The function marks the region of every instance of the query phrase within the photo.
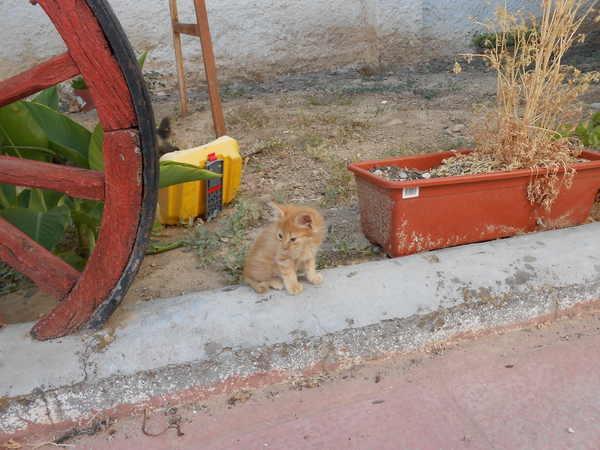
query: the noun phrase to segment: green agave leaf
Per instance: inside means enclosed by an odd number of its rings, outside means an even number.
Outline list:
[[[31,189],[31,194],[30,194],[28,207],[34,211],[43,212],[47,211],[56,205],[49,207],[46,204],[46,197],[42,189]]]
[[[88,261],[78,255],[70,253],[59,253],[57,256],[64,261],[80,272],[83,272]]]
[[[3,209],[18,205],[17,204],[17,198],[16,187],[13,185],[4,184],[0,184],[0,209]]]
[[[36,190],[32,190],[29,202],[29,208],[39,212],[43,212],[54,208],[60,204],[58,203],[65,203],[60,201],[66,196],[61,192],[38,189]],[[42,198],[40,200],[40,194]]]
[[[87,155],[84,157],[77,151],[68,147],[63,146],[52,141],[50,141],[50,146],[52,150],[66,158],[67,160],[71,161],[81,168],[85,169],[89,169],[89,162],[87,159]]]
[[[185,241],[182,240],[171,243],[161,242],[153,242],[149,244],[146,253],[147,255],[151,255],[161,253],[178,248],[182,247],[185,243]]]
[[[61,160],[66,159],[61,155],[55,151],[48,148],[38,147],[14,146],[9,146],[11,147],[6,147],[6,149],[14,152],[18,152],[24,157],[28,156],[24,153],[31,152],[38,152],[42,153],[46,155],[45,161],[50,161],[54,159]]]
[[[68,117],[44,105],[23,101],[19,102],[24,106],[47,135],[50,142],[49,148],[55,151],[76,164],[80,167],[89,169],[88,154],[91,137],[91,132],[79,124]]]
[[[48,250],[51,250],[59,241],[62,236],[66,225],[70,217],[70,211],[68,207],[63,205],[55,208],[47,212],[38,212],[27,208],[15,207],[10,208],[0,211],[0,216],[6,220],[25,234]]]
[[[75,208],[75,204],[73,200],[74,199],[67,195],[64,195],[64,196],[59,203],[58,206],[64,205],[68,206],[71,210]]]
[[[37,123],[29,112],[25,107],[22,102],[17,102],[0,108],[0,136],[4,149],[4,153],[13,156],[20,156],[29,159],[44,161],[48,160],[47,154],[42,151],[25,149],[15,150],[7,147],[16,146],[32,148],[49,148],[49,139],[47,135]]]
[[[222,176],[210,171],[186,164],[174,163],[173,165],[173,161],[169,161],[168,164],[160,163],[160,171],[159,188],[163,188],[169,186],[183,183],[193,181],[205,180],[215,178]]]
[[[71,217],[73,222],[83,224],[93,228],[96,228],[100,226],[102,221],[101,217],[97,217],[82,211],[73,210],[71,213]]]
[[[191,164],[182,162],[172,161],[160,161],[160,166],[175,166],[188,167],[194,169],[198,169],[198,166]]]
[[[33,102],[44,105],[58,112],[59,106],[58,86],[56,85],[51,87],[44,90],[33,99]]]
[[[50,209],[52,209],[63,204],[64,204],[63,198],[67,195],[57,191],[43,190],[44,200],[45,198],[46,206]]]
[[[147,55],[148,52],[146,50],[138,59],[138,64],[140,68],[141,69],[142,69],[145,63]]]
[[[81,202],[81,210],[86,212],[91,215],[100,218],[103,216],[104,202],[92,200],[85,200]]]
[[[90,168],[94,170],[102,171],[104,170],[103,161],[102,147],[103,143],[104,132],[99,122],[94,129],[91,138],[88,157]]]
[[[24,189],[24,190],[20,192],[17,196],[17,206],[21,207],[28,208],[30,203],[30,199],[32,191],[31,189]]]

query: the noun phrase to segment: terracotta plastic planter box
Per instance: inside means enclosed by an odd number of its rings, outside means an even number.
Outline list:
[[[79,105],[81,111],[89,111],[95,109],[95,105],[90,92],[88,88],[83,90],[74,90],[74,94]]]
[[[365,236],[373,243],[381,246],[387,254],[394,257],[469,243],[485,241],[535,231],[542,224],[552,227],[561,228],[582,224],[588,217],[596,195],[600,187],[600,154],[584,150],[582,157],[591,161],[574,165],[577,171],[570,190],[563,187],[549,214],[541,205],[532,205],[526,198],[526,187],[534,174],[527,169],[513,171],[396,182],[387,180],[367,171],[376,165],[385,166],[394,164],[400,167],[422,170],[430,169],[455,153],[447,152],[353,163],[347,168],[355,174],[362,227]],[[467,153],[473,150],[464,150],[459,153]]]

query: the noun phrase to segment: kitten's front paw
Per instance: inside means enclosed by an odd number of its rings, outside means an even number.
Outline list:
[[[322,283],[322,282],[324,278],[322,274],[316,272],[313,274],[307,274],[307,278],[309,282],[316,285]]]
[[[287,287],[287,289],[288,293],[292,295],[296,295],[300,294],[303,290],[303,286],[299,283],[295,283]]]

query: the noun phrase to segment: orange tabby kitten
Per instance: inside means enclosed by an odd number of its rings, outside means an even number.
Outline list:
[[[324,235],[325,225],[322,215],[315,209],[301,205],[279,205],[275,203],[270,203],[274,216],[274,220],[258,237],[246,261],[243,273],[244,281],[258,293],[266,293],[270,287],[281,290],[285,287],[289,294],[296,295],[302,292],[303,286],[298,282],[296,271],[302,263],[305,270],[308,281],[314,284],[320,284],[323,280],[323,276],[315,270],[315,255]]]

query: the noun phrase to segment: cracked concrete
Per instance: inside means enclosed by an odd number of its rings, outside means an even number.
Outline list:
[[[28,426],[78,420],[99,411],[122,412],[160,404],[182,402],[236,389],[281,381],[319,368],[339,366],[373,358],[383,358],[446,341],[464,338],[558,316],[599,307],[600,289],[599,223],[440,250],[412,256],[323,271],[325,282],[319,286],[307,285],[301,296],[290,296],[281,291],[260,295],[245,286],[209,291],[119,308],[102,331],[42,342],[33,341],[28,335],[32,324],[12,325],[0,331],[0,423],[5,434],[24,432]]]

